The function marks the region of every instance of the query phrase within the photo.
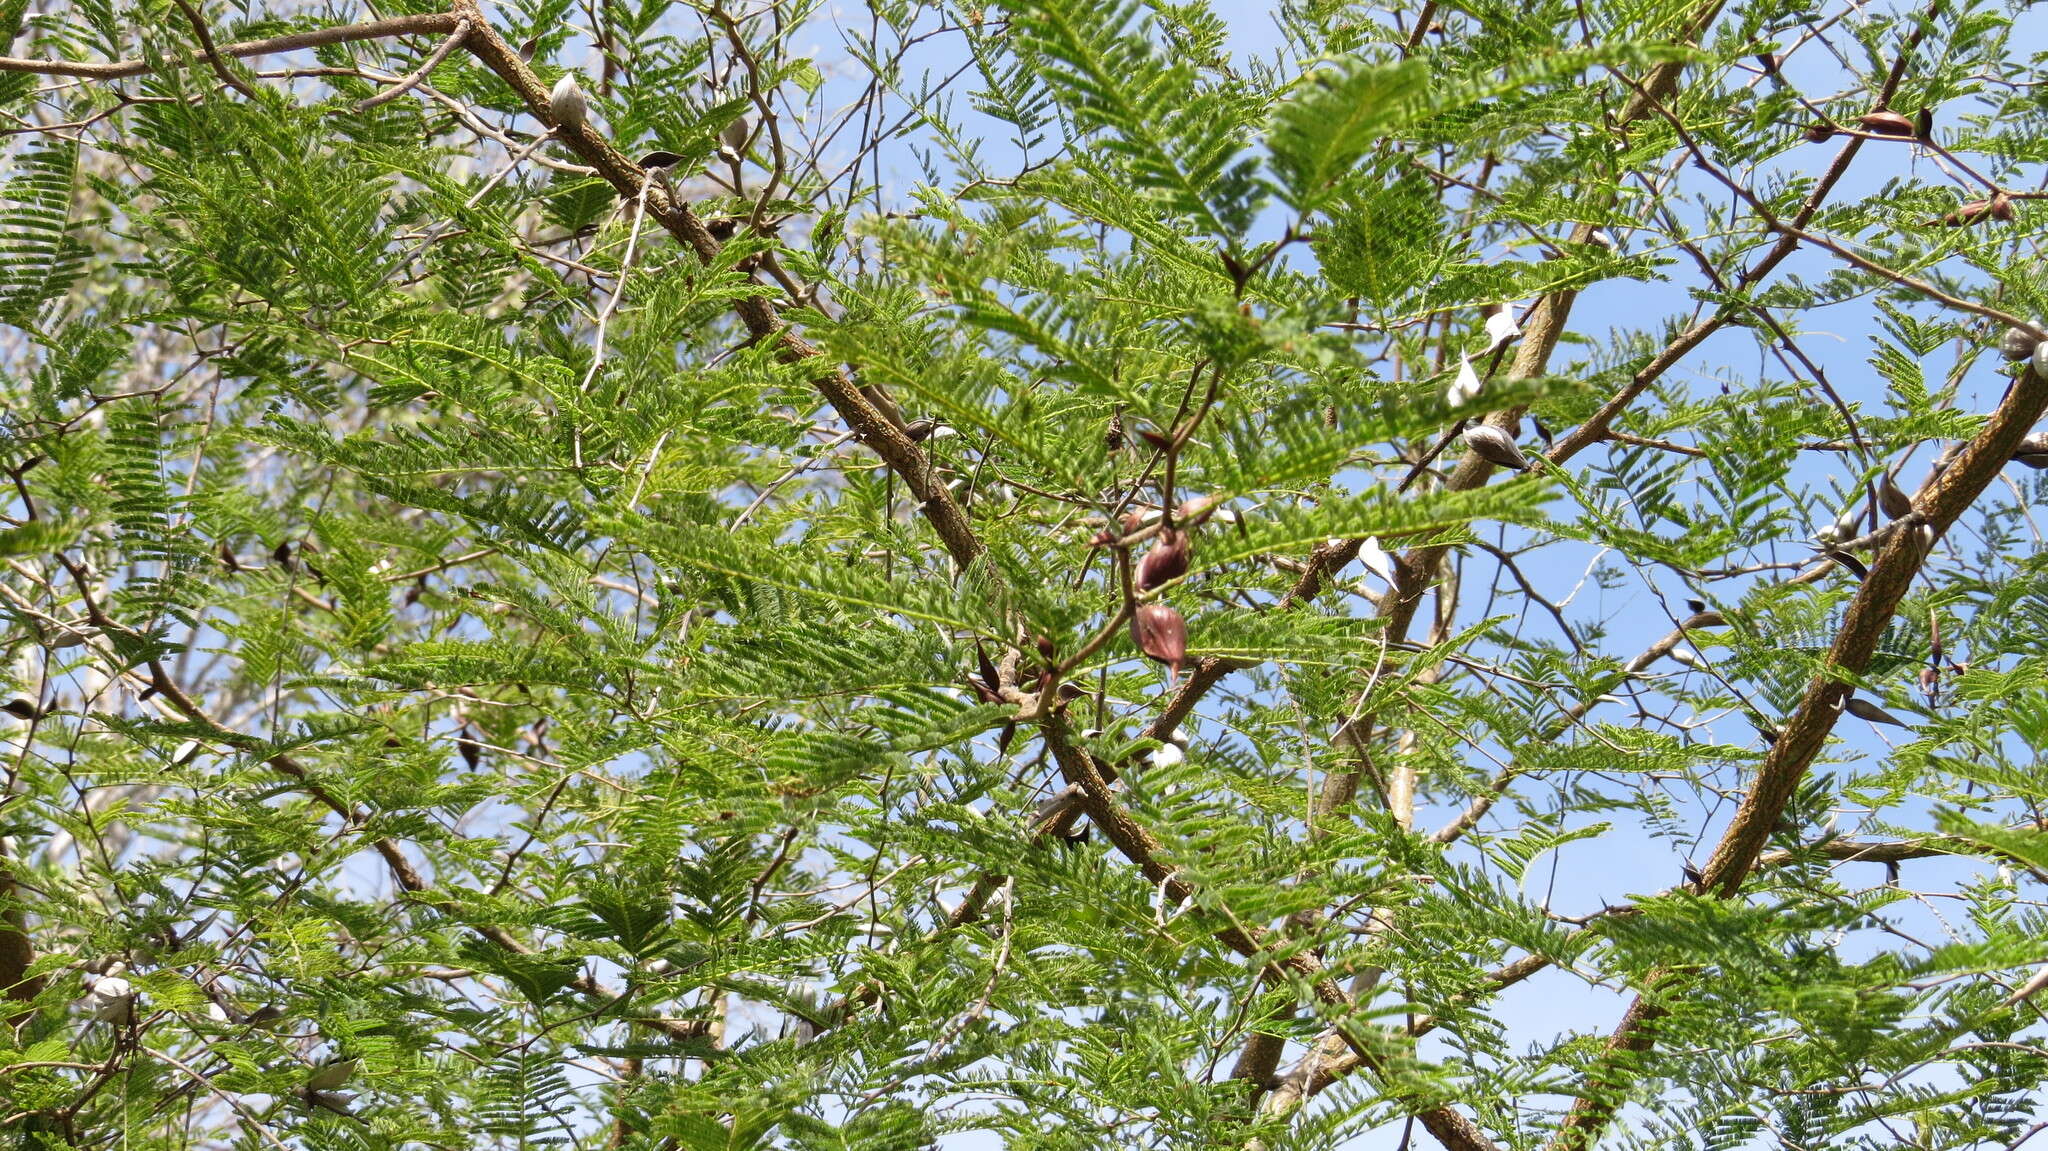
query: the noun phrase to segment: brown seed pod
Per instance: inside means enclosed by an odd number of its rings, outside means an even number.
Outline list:
[[[1874,135],[1911,139],[1917,134],[1914,122],[1897,113],[1880,111],[1866,114],[1859,119],[1858,125],[1861,130]]]
[[[2009,198],[2001,193],[1989,198],[1971,201],[1962,205],[1956,210],[1934,220],[1925,221],[1930,225],[1937,224],[1950,227],[1962,227],[1989,220],[2009,222],[2015,218],[2015,210]]]
[[[2000,350],[2005,359],[2016,362],[2027,359],[2033,352],[2036,341],[2023,330],[2016,328],[2008,328],[2001,338]]]
[[[1139,606],[1132,617],[1130,629],[1133,640],[1145,655],[1166,665],[1176,675],[1186,656],[1186,624],[1180,613],[1169,605],[1154,603]]]
[[[1151,428],[1141,426],[1137,431],[1137,435],[1149,446],[1155,450],[1164,452],[1171,447],[1171,438]]]
[[[1899,519],[1911,514],[1914,507],[1911,497],[1887,474],[1880,481],[1878,492],[1878,499],[1881,508],[1890,519]]]
[[[1831,124],[1817,123],[1807,127],[1804,132],[1805,139],[1813,143],[1824,143],[1835,135],[1835,129]]]
[[[1189,567],[1191,544],[1187,532],[1169,528],[1162,529],[1152,548],[1146,552],[1137,566],[1135,581],[1140,592],[1151,591],[1186,573]]]

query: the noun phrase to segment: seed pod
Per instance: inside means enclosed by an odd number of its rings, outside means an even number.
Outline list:
[[[1897,113],[1880,111],[1867,114],[1861,117],[1858,122],[1859,129],[1874,135],[1911,139],[1917,134],[1914,122]]]
[[[573,71],[562,75],[553,86],[549,98],[550,113],[558,128],[572,130],[585,126],[588,116],[588,103]]]
[[[2023,330],[2016,328],[2008,328],[2001,337],[2000,350],[2005,359],[2016,362],[2029,358],[2033,352],[2037,342]]]
[[[2016,448],[2012,459],[2032,468],[2039,469],[2048,469],[2048,433],[2037,432],[2023,439]]]
[[[1876,725],[1898,726],[1903,728],[1910,726],[1897,717],[1874,704],[1853,697],[1844,702],[1844,709],[1850,714]]]
[[[672,168],[684,159],[680,154],[665,150],[656,150],[641,156],[637,162],[642,169],[665,169]]]
[[[1485,320],[1485,329],[1489,338],[1488,353],[1494,352],[1522,333],[1509,307],[1503,306]]]
[[[1472,366],[1469,357],[1461,356],[1461,364],[1453,384],[1446,394],[1447,402],[1454,407],[1462,406],[1476,399],[1483,390],[1483,382]]]
[[[1223,496],[1219,494],[1213,494],[1197,497],[1183,502],[1176,511],[1176,518],[1185,525],[1194,527],[1206,522],[1216,513],[1222,502]],[[1231,517],[1226,516],[1224,521],[1228,522]]]
[[[1169,742],[1164,744],[1152,752],[1149,758],[1153,766],[1161,768],[1169,768],[1180,765],[1185,760],[1184,750],[1175,744]]]
[[[351,1057],[331,1061],[318,1066],[308,1078],[305,1084],[306,1089],[310,1091],[326,1091],[340,1086],[348,1081],[360,1064],[357,1058]]]
[[[1467,428],[1462,436],[1468,448],[1483,459],[1498,466],[1520,470],[1528,470],[1530,465],[1511,435],[1501,428],[1489,424],[1479,423]]]
[[[1162,529],[1153,547],[1143,556],[1138,565],[1135,578],[1138,590],[1142,592],[1152,591],[1188,571],[1191,546],[1188,534],[1177,529]]]
[[[1166,665],[1176,675],[1186,656],[1186,627],[1184,619],[1176,609],[1164,604],[1153,603],[1138,606],[1129,627],[1134,641],[1145,655]]]
[[[2015,211],[2009,198],[2001,193],[1989,198],[1967,202],[1954,211],[1936,219],[1924,222],[1930,225],[1937,224],[1949,227],[1964,227],[1987,220],[2010,222],[2015,218]]]
[[[1890,475],[1886,474],[1880,481],[1878,496],[1880,507],[1888,517],[1895,520],[1910,515],[1915,507],[1910,496],[1898,486]]]
[[[745,116],[740,116],[725,126],[721,132],[721,141],[736,154],[743,153],[752,134],[752,127]]]
[[[2034,348],[2031,359],[2032,369],[2037,376],[2048,378],[2048,341],[2043,341]]]
[[[1171,447],[1171,441],[1169,437],[1149,427],[1139,427],[1136,434],[1149,446],[1155,450],[1164,452]]]
[[[1807,127],[1804,132],[1805,139],[1813,143],[1822,143],[1832,138],[1835,133],[1835,129],[1832,125],[1823,123],[1815,123]]]
[[[1914,133],[1921,140],[1931,141],[1934,124],[1932,107],[1923,106],[1919,111],[1914,122]]]
[[[1834,535],[1833,543],[1838,543],[1853,539],[1859,535],[1863,521],[1864,513],[1863,505],[1859,502],[1851,502],[1849,507],[1840,514],[1832,526]]]

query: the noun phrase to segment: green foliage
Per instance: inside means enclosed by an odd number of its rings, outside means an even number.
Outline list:
[[[844,25],[828,7],[516,0],[456,41],[445,5],[0,4],[0,156],[0,1137],[20,1148],[679,1148],[1534,1147],[2017,1147],[2042,1126],[2048,583],[2034,517],[2048,478],[1984,444],[2042,416],[2037,376],[1998,349],[2007,322],[2047,315],[2037,13],[1986,5],[1543,3],[881,3]],[[587,130],[554,130],[543,92],[567,76],[586,96]],[[1929,140],[1855,130],[1873,103],[1933,122]],[[1515,474],[1468,449],[1483,420],[1532,461]],[[217,61],[204,46],[293,37]]]

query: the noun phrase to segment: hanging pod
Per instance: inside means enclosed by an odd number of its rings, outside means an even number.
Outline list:
[[[555,83],[550,93],[549,108],[552,117],[559,128],[569,130],[579,128],[586,124],[588,116],[588,101],[578,82],[574,71],[563,74]]]

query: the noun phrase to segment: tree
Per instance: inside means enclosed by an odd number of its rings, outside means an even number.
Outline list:
[[[795,3],[54,4],[4,0],[0,100],[12,122],[0,231],[5,790],[0,790],[0,1126],[19,1147],[1409,1147],[2016,1147],[2043,1130],[2044,1025],[2048,574],[2035,552],[2048,378],[2039,181],[2048,125],[2025,13],[1985,4],[1290,3],[1229,19],[1206,3],[872,3],[862,19]]]

